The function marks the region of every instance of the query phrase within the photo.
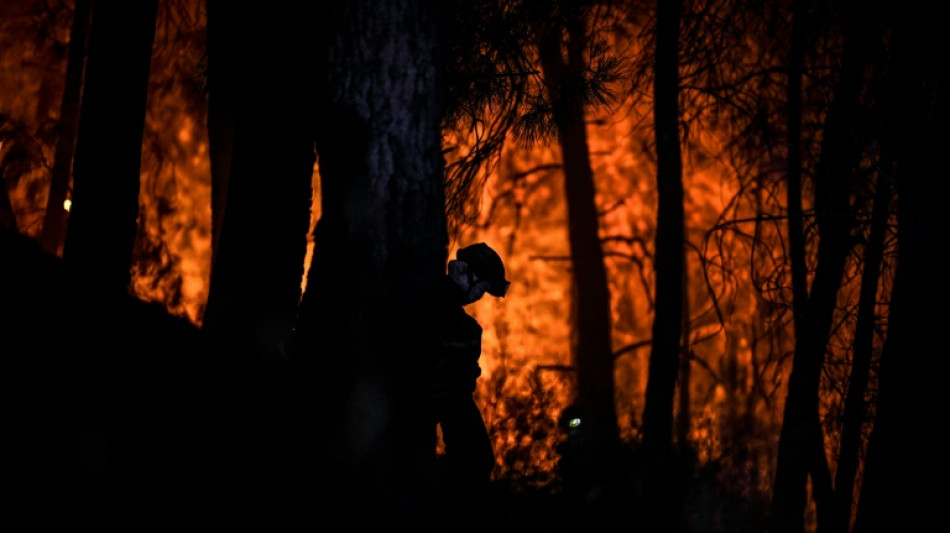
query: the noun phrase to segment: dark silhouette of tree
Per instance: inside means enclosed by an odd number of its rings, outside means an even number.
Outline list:
[[[684,238],[682,164],[680,152],[679,113],[679,33],[681,2],[659,1],[656,9],[654,95],[654,120],[656,140],[658,201],[655,246],[655,312],[653,326],[653,336],[643,420],[644,474],[643,504],[642,509],[645,527],[650,531],[677,531],[680,514],[676,506],[678,478],[674,464],[673,439],[673,403],[676,380],[680,365],[683,310]]]
[[[440,6],[438,2],[405,0],[384,3],[361,1],[330,5],[319,14],[319,33],[326,44],[326,73],[318,93],[318,152],[321,180],[321,218],[314,233],[315,249],[300,310],[295,374],[307,384],[301,401],[306,442],[317,469],[311,472],[321,486],[323,516],[370,524],[420,524],[425,517],[435,456],[434,436],[424,408],[428,367],[437,346],[437,332],[429,331],[439,279],[444,276],[447,246],[441,149]]]
[[[58,255],[66,233],[66,222],[68,214],[63,202],[67,199],[71,176],[75,144],[79,121],[79,110],[86,59],[87,36],[90,23],[91,7],[91,0],[77,0],[74,7],[68,49],[65,84],[59,114],[54,158],[50,180],[50,184],[40,241],[45,251]]]
[[[579,3],[565,2],[557,5],[550,15],[549,24],[539,23],[537,43],[548,103],[562,157],[573,288],[572,361],[577,377],[575,403],[583,421],[586,438],[584,453],[590,456],[592,490],[606,493],[593,497],[595,506],[591,511],[591,518],[608,520],[606,505],[615,488],[611,486],[619,441],[614,389],[614,359],[612,350],[610,304],[603,250],[599,236],[599,221],[585,120],[585,107],[590,101],[590,86],[587,77],[590,46],[590,6]]]
[[[884,254],[892,196],[892,190],[887,177],[879,172],[875,180],[876,191],[873,199],[870,227],[865,244],[864,259],[850,370],[845,398],[839,450],[835,472],[833,504],[833,531],[847,533],[850,528],[855,498],[855,483],[862,455],[863,441],[863,432],[868,416],[866,393],[868,389],[872,361],[879,283],[883,266]]]
[[[811,476],[813,496],[817,504],[819,523],[827,527],[832,486],[818,409],[819,383],[838,293],[850,249],[851,209],[849,198],[851,176],[857,165],[863,146],[854,140],[865,68],[874,35],[873,28],[863,17],[863,8],[848,3],[842,12],[845,35],[843,57],[833,99],[826,118],[822,136],[821,155],[815,171],[815,213],[819,236],[816,269],[806,304],[795,322],[796,348],[788,386],[773,494],[772,517],[774,531],[802,531],[804,527],[807,477]]]
[[[155,31],[157,0],[130,3],[117,0],[105,0],[96,3],[93,14],[73,173],[74,188],[73,205],[63,256],[85,290],[94,290],[113,295],[123,295],[128,293],[132,252],[136,234],[142,140],[152,43]]]
[[[285,456],[273,448],[283,446],[277,419],[284,403],[282,378],[289,361],[297,308],[300,299],[310,215],[314,156],[313,69],[308,66],[314,56],[311,12],[301,7],[261,10],[230,2],[209,1],[208,5],[209,125],[212,165],[213,256],[208,301],[201,327],[215,347],[233,363],[243,400],[250,402],[244,409],[258,409],[260,420],[252,430],[252,453],[262,458],[260,475],[286,469],[280,465]],[[282,485],[262,479],[247,483],[249,492],[256,485]],[[277,496],[277,492],[258,492],[258,497]]]
[[[884,138],[897,198],[898,252],[889,310],[887,336],[878,369],[878,391],[873,427],[868,445],[854,531],[858,533],[898,530],[922,530],[932,527],[942,514],[941,491],[933,489],[944,469],[939,465],[939,441],[933,439],[931,429],[912,413],[931,412],[941,403],[943,373],[933,371],[927,360],[940,352],[944,316],[931,306],[936,302],[934,284],[946,277],[940,258],[940,243],[944,235],[940,219],[942,196],[933,193],[933,180],[945,173],[942,154],[947,141],[948,66],[932,53],[943,39],[942,24],[935,10],[917,2],[911,6],[886,1],[883,5],[892,37],[889,48]]]

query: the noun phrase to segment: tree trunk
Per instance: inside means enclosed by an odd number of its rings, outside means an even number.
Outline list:
[[[278,356],[279,341],[288,341],[300,296],[306,249],[306,234],[310,224],[311,181],[314,161],[312,71],[301,66],[313,56],[302,21],[313,18],[300,12],[289,23],[283,10],[241,13],[244,8],[229,4],[219,6],[211,1],[209,24],[216,28],[214,35],[256,35],[262,38],[253,45],[230,50],[228,46],[238,44],[227,39],[215,42],[211,50],[225,56],[210,56],[209,62],[215,63],[212,100],[225,99],[215,106],[215,119],[232,128],[213,128],[220,134],[232,136],[233,151],[227,141],[215,143],[231,160],[221,158],[215,179],[227,190],[226,205],[213,205],[214,218],[221,217],[204,326],[253,349],[260,356]],[[233,100],[234,108],[229,110],[227,99]],[[226,55],[240,52],[239,58]],[[240,59],[240,75],[235,70]]]
[[[152,46],[156,22],[157,0],[130,2],[119,0],[96,0],[91,27],[86,78],[84,84],[74,166],[74,191],[70,225],[64,248],[64,258],[81,287],[114,295],[127,295],[131,274],[132,249],[136,238],[142,143]]]
[[[869,440],[859,504],[854,529],[855,533],[878,531],[924,531],[941,519],[944,507],[942,492],[933,488],[946,470],[940,463],[942,440],[934,437],[932,424],[920,424],[922,411],[925,418],[939,416],[944,397],[944,373],[937,371],[932,359],[939,356],[944,345],[945,314],[934,310],[936,287],[946,276],[940,244],[946,235],[942,218],[944,196],[934,193],[935,178],[946,174],[943,154],[950,139],[945,126],[948,119],[948,64],[931,54],[944,38],[942,19],[934,7],[915,2],[914,7],[894,3],[886,13],[893,27],[893,55],[889,78],[895,90],[888,99],[889,113],[886,130],[892,136],[887,139],[895,165],[893,174],[897,187],[898,247],[897,270],[893,284],[886,341],[878,373],[878,391],[873,430]]]
[[[321,422],[305,440],[312,441],[321,484],[332,488],[326,498],[328,514],[351,521],[354,509],[369,523],[418,525],[425,518],[431,470],[435,459],[434,431],[424,409],[428,372],[426,363],[433,359],[439,336],[429,329],[439,281],[444,277],[448,248],[443,183],[444,162],[441,155],[441,127],[439,3],[425,0],[400,0],[382,3],[359,0],[328,7],[323,35],[327,44],[326,85],[317,91],[322,95],[318,135],[322,212],[315,234],[315,249],[300,313],[296,375],[311,383],[303,407],[311,420]],[[366,516],[366,502],[374,502],[373,516]]]
[[[812,480],[812,488],[818,511],[819,528],[828,527],[832,489],[818,409],[818,399],[821,371],[846,260],[850,252],[851,208],[849,197],[850,178],[857,164],[862,146],[854,137],[867,51],[872,47],[868,30],[858,18],[862,13],[852,5],[845,10],[845,51],[833,101],[827,115],[815,180],[815,205],[819,239],[817,264],[806,307],[798,318],[802,324],[796,324],[796,345],[786,398],[773,493],[772,518],[775,532],[798,532],[803,530],[808,474]]]
[[[69,44],[65,85],[60,109],[55,151],[49,192],[40,241],[43,249],[49,253],[58,255],[63,244],[68,213],[64,204],[67,197],[72,171],[74,150],[79,121],[79,112],[86,58],[87,35],[90,22],[90,0],[77,0],[74,9]]]
[[[832,514],[834,522],[833,531],[837,533],[848,533],[851,523],[855,484],[862,448],[862,431],[867,418],[865,395],[867,390],[872,357],[876,317],[875,313],[891,197],[891,189],[884,176],[878,175],[876,182],[877,191],[873,202],[871,227],[865,248],[864,260],[852,359],[845,402],[840,446],[835,475],[833,507]]]
[[[306,67],[315,54],[308,39],[314,16],[303,9],[288,4],[282,9],[253,10],[239,4],[210,1],[209,6],[209,62],[211,68],[209,114],[212,154],[213,224],[216,230],[209,293],[202,328],[217,351],[230,363],[244,409],[258,414],[244,453],[256,458],[241,472],[244,495],[254,500],[278,501],[286,497],[298,467],[288,443],[286,407],[290,401],[285,380],[302,281],[310,216],[314,157],[313,69]],[[221,192],[226,190],[226,199],[222,204]]]
[[[612,497],[611,477],[616,471],[616,450],[619,441],[614,388],[614,361],[612,346],[609,292],[600,238],[594,179],[591,167],[582,94],[581,90],[586,62],[584,55],[588,42],[585,35],[586,13],[579,12],[564,16],[564,28],[555,22],[541,38],[539,45],[540,60],[553,108],[553,112],[563,164],[568,218],[568,233],[571,256],[574,318],[571,352],[577,375],[576,403],[585,426],[586,449],[582,453],[589,454],[593,466],[592,478],[607,492],[600,503],[607,503],[607,497]],[[566,62],[561,35],[567,29]]]
[[[805,348],[807,334],[805,320],[808,296],[806,255],[802,200],[802,141],[801,137],[802,119],[802,86],[806,25],[808,18],[807,0],[794,0],[791,41],[789,50],[787,92],[787,160],[786,167],[788,218],[789,259],[791,268],[793,324],[796,350],[796,354]],[[795,469],[788,474],[796,478],[780,486],[776,483],[773,489],[773,510],[780,503],[785,510],[782,520],[787,522],[788,531],[799,531],[804,529],[803,511],[806,504],[804,487],[807,471],[800,463],[795,463]]]
[[[656,306],[653,327],[653,343],[651,351],[643,421],[645,476],[643,509],[645,525],[649,531],[678,531],[680,522],[677,501],[677,476],[672,445],[673,429],[673,402],[681,353],[680,345],[683,318],[684,220],[682,172],[679,129],[679,56],[678,47],[681,1],[657,1],[656,50],[654,81],[654,122],[657,151],[657,176],[658,198],[655,249]]]

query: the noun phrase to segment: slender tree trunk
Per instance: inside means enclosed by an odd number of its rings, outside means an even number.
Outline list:
[[[875,331],[875,313],[891,197],[891,189],[885,177],[878,174],[876,195],[873,202],[871,226],[865,249],[853,353],[844,410],[840,447],[835,475],[834,505],[833,510],[834,524],[833,531],[837,533],[849,533],[854,499],[854,489],[862,448],[862,430],[867,419],[865,395],[867,390],[873,349],[873,339]]]
[[[576,404],[584,421],[588,447],[583,453],[590,454],[595,471],[591,473],[596,483],[604,485],[606,491],[613,491],[610,477],[616,466],[612,462],[619,439],[614,389],[614,360],[611,341],[611,321],[608,284],[599,234],[599,223],[581,88],[585,63],[584,53],[587,45],[586,33],[587,13],[580,12],[564,17],[568,39],[565,59],[561,35],[565,28],[556,23],[541,38],[539,48],[541,65],[551,100],[564,169],[565,195],[568,211],[568,232],[571,255],[574,317],[571,352],[577,375]]]
[[[319,482],[328,488],[326,513],[350,521],[355,510],[369,523],[419,525],[426,517],[431,479],[426,478],[435,461],[434,431],[424,408],[428,370],[438,344],[438,333],[430,330],[439,280],[444,276],[448,249],[443,183],[444,162],[441,155],[441,128],[439,2],[424,0],[399,0],[383,3],[361,0],[328,6],[326,16],[327,65],[318,135],[322,212],[315,234],[315,249],[300,313],[298,332],[297,374],[318,384],[303,405],[318,426],[310,426]],[[366,515],[368,501],[374,508]]]
[[[658,213],[655,246],[656,307],[653,328],[653,338],[643,420],[645,479],[643,512],[647,531],[678,531],[680,526],[677,498],[677,473],[672,445],[673,429],[673,400],[681,353],[680,344],[683,320],[684,228],[682,169],[679,128],[679,32],[681,1],[657,1],[656,48],[654,83],[654,122],[657,150]]]
[[[808,296],[807,272],[803,218],[801,177],[802,173],[801,133],[802,113],[802,83],[806,26],[808,15],[808,0],[795,0],[793,4],[793,14],[791,38],[789,52],[787,84],[787,159],[786,170],[787,190],[789,255],[791,267],[793,323],[796,353],[806,345],[807,328],[805,321]],[[788,531],[804,530],[804,516],[796,511],[806,506],[804,486],[807,472],[801,464],[795,464],[796,469],[785,475],[793,475],[795,479],[781,485],[777,483],[773,489],[773,510],[779,504],[790,509],[782,519],[787,525]],[[794,494],[790,492],[792,486],[796,487]]]
[[[849,182],[862,148],[853,138],[867,52],[869,47],[867,30],[857,18],[861,12],[850,4],[845,11],[845,51],[833,101],[826,120],[821,152],[815,175],[815,206],[819,237],[817,266],[805,308],[796,324],[796,345],[786,399],[773,492],[772,515],[774,532],[798,532],[803,530],[808,475],[811,474],[812,488],[818,511],[819,530],[828,526],[832,486],[818,410],[820,375],[846,259],[850,251],[851,207],[849,200]]]
[[[68,213],[64,204],[67,197],[72,171],[74,150],[78,129],[80,104],[86,59],[87,34],[90,22],[91,0],[76,0],[70,34],[65,85],[60,110],[50,187],[40,241],[44,250],[52,254],[59,254],[64,240],[66,223]]]
[[[156,22],[157,0],[129,2],[121,0],[96,0],[90,32],[87,73],[84,84],[74,166],[74,191],[70,225],[64,248],[64,258],[83,288],[118,295],[127,293],[131,276],[132,249],[136,238],[142,143],[152,46]]]
[[[947,470],[941,459],[943,440],[934,437],[932,424],[920,424],[921,416],[939,416],[944,401],[944,373],[936,370],[933,360],[945,344],[945,314],[933,310],[937,288],[946,277],[941,245],[946,235],[942,220],[944,197],[934,192],[935,178],[946,174],[943,154],[950,140],[946,127],[948,116],[948,65],[931,53],[945,37],[937,6],[915,1],[912,5],[889,3],[886,15],[894,26],[889,81],[895,87],[888,101],[887,142],[895,163],[893,175],[897,188],[898,255],[889,313],[887,337],[878,372],[878,391],[873,429],[869,441],[857,515],[854,528],[855,533],[882,531],[925,531],[941,520],[945,504],[942,491],[933,489]]]

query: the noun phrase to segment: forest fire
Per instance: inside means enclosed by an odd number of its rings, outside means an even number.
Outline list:
[[[352,72],[378,76],[362,92],[347,67],[382,51],[346,56],[346,31],[319,24],[327,40],[302,34],[303,21],[259,21],[263,37],[257,49],[236,37],[258,22],[209,0],[158,1],[147,83],[129,294],[159,306],[175,321],[174,335],[206,332],[215,355],[228,354],[237,369],[208,398],[248,386],[227,431],[208,439],[207,448],[233,438],[260,456],[241,488],[259,483],[287,484],[274,501],[304,497],[291,488],[318,467],[300,460],[316,441],[325,455],[342,451],[341,495],[403,449],[376,456],[343,444],[397,438],[371,424],[398,415],[420,382],[417,360],[390,361],[393,352],[427,349],[410,295],[422,300],[438,252],[486,241],[502,255],[511,283],[505,298],[482,299],[466,308],[483,328],[475,398],[495,448],[494,491],[510,498],[495,518],[517,524],[555,524],[634,514],[647,531],[876,532],[880,524],[914,524],[931,516],[918,490],[896,495],[929,462],[904,442],[914,404],[923,404],[934,376],[918,376],[907,355],[928,351],[938,329],[934,318],[918,316],[934,264],[932,204],[920,177],[937,171],[947,67],[909,59],[930,43],[913,27],[927,20],[890,14],[891,6],[852,12],[851,6],[755,2],[686,3],[671,21],[655,2],[550,4],[558,9],[539,17],[529,1],[451,4],[445,64],[361,63]],[[60,147],[70,131],[69,99],[97,89],[69,84],[72,36],[96,31],[95,9],[81,28],[88,0],[20,0],[0,8],[0,227],[41,243],[49,255],[68,263],[69,238],[81,249],[81,236],[51,233],[47,204],[65,174],[63,213],[67,231],[83,199],[75,183],[113,172],[93,165],[81,126],[72,135],[79,148]],[[446,194],[431,194],[424,180],[397,185],[398,179],[433,168],[429,163],[403,161],[433,151],[410,143],[436,124],[420,101],[440,104]],[[396,72],[437,72],[407,85],[445,77],[445,94],[421,96],[385,76]],[[316,436],[306,404],[331,399],[328,412],[340,441]],[[346,98],[379,98],[365,107],[379,124],[360,132],[363,109]],[[359,7],[320,14],[347,28]],[[437,197],[447,217],[419,221]],[[362,393],[396,414],[363,411]],[[532,37],[493,34],[502,20]],[[549,504],[525,512],[511,510],[544,494]],[[23,275],[13,255],[3,257],[5,275]],[[305,58],[319,74],[287,71]],[[421,109],[405,122],[400,97]],[[69,173],[60,169],[61,150],[68,150]],[[662,55],[673,50],[672,79]]]

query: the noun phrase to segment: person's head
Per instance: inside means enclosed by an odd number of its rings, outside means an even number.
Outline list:
[[[485,243],[481,242],[461,248],[457,251],[455,260],[449,262],[449,274],[456,283],[468,296],[468,303],[476,301],[482,297],[485,292],[497,297],[504,297],[510,284],[505,278],[506,274],[504,264],[497,253]]]

